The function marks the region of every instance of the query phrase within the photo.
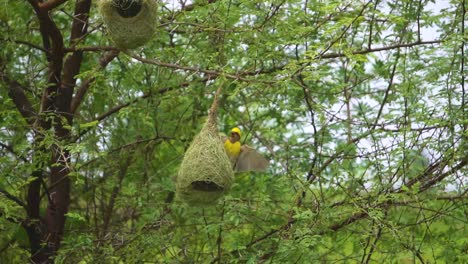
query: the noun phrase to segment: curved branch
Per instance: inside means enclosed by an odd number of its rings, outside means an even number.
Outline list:
[[[12,80],[4,71],[4,63],[0,57],[0,81],[4,82],[8,87],[8,95],[13,101],[17,109],[23,117],[24,117],[28,124],[33,125],[36,113],[31,103],[27,97],[24,91],[27,89],[15,80]]]
[[[13,42],[17,44],[22,44],[30,47],[41,51],[45,53],[48,53],[48,51],[42,47],[33,43],[31,43],[27,41],[21,40],[17,40],[9,38],[5,38],[7,39],[0,39],[2,41],[9,41]]]
[[[25,209],[26,209],[26,204],[17,197],[11,194],[5,190],[1,189],[0,188],[0,193],[1,193],[6,196],[5,197],[14,202]]]

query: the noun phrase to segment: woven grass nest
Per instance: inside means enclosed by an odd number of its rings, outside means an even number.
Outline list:
[[[100,0],[98,6],[100,12],[106,25],[110,37],[117,47],[124,49],[133,49],[143,45],[152,38],[156,30],[157,12],[157,5],[156,0]]]
[[[178,197],[182,200],[191,205],[212,205],[230,189],[234,179],[234,172],[219,135],[216,119],[217,107],[217,99],[220,88],[216,94],[207,122],[204,125],[199,134],[196,136],[185,154],[177,176],[176,185],[176,192]]]

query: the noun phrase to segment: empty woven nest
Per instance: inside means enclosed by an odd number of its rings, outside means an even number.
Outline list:
[[[157,5],[156,0],[99,0],[98,7],[108,31],[110,37],[117,47],[124,49],[133,49],[142,46],[152,38],[156,30],[157,14]]]

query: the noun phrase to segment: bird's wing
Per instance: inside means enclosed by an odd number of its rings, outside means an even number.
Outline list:
[[[241,150],[241,152],[237,160],[235,169],[237,172],[250,171],[265,171],[269,165],[269,161],[260,154],[254,149],[246,145],[242,145]]]

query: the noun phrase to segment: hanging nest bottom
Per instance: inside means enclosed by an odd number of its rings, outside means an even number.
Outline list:
[[[177,198],[184,201],[186,203],[190,205],[201,206],[214,205],[216,201],[224,195],[224,191],[204,191],[193,189],[189,190],[191,191],[186,192],[178,191],[177,194]]]

